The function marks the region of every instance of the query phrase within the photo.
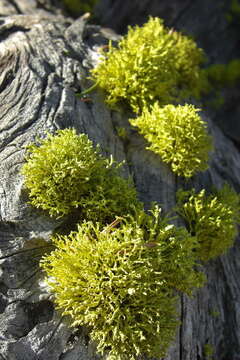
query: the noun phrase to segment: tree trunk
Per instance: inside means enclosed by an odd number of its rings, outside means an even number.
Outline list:
[[[175,195],[178,184],[170,170],[152,153],[145,150],[145,144],[140,135],[133,131],[128,143],[118,136],[117,128],[127,123],[128,115],[109,110],[98,92],[90,93],[90,102],[84,102],[74,94],[89,87],[89,68],[93,66],[100,45],[107,44],[109,39],[119,39],[109,30],[93,25],[87,25],[84,17],[74,21],[62,14],[57,2],[44,0],[0,0],[0,105],[1,109],[0,138],[0,204],[1,208],[0,237],[1,262],[0,281],[0,359],[15,360],[90,360],[99,359],[85,329],[72,329],[54,308],[43,281],[43,275],[38,265],[41,256],[51,248],[49,237],[55,229],[61,225],[61,221],[52,219],[29,205],[20,170],[24,162],[25,146],[39,137],[44,137],[46,133],[70,127],[88,134],[95,144],[99,143],[104,154],[112,154],[116,160],[126,160],[125,172],[132,174],[141,200],[149,207],[150,201],[158,201],[167,212],[175,205]],[[208,280],[205,287],[195,293],[192,298],[182,297],[181,306],[181,325],[174,343],[169,351],[168,360],[208,360],[203,351],[207,343],[213,348],[213,360],[240,360],[240,282],[240,246],[237,239],[235,246],[225,255],[208,263],[204,268]],[[190,28],[202,44],[206,43],[208,54],[212,59],[229,60],[236,49],[238,36],[234,33],[233,39],[226,44],[227,48],[222,51],[222,42],[219,38],[214,47],[210,48],[221,32],[226,41],[225,29],[231,35],[235,29],[223,21],[225,5],[215,14],[219,1],[201,1],[174,0],[171,5],[167,2],[152,1],[153,15],[165,16],[168,23],[180,28]],[[240,188],[240,158],[238,144],[227,138],[226,133],[237,142],[240,138],[236,127],[228,130],[225,119],[231,117],[226,108],[221,114],[222,131],[212,119],[217,115],[212,111],[203,113],[215,142],[215,150],[212,156],[209,170],[193,178],[192,185],[198,188],[203,187],[220,186],[227,180],[238,192]],[[114,27],[114,21],[110,19],[115,15],[117,31],[126,30],[126,23],[142,22],[148,10],[149,1],[132,1],[128,11],[123,1],[103,1],[99,2],[98,13],[103,24]],[[212,20],[217,28],[206,40],[205,24],[199,20],[205,13],[208,29],[213,29]],[[104,5],[109,7],[104,17]]]

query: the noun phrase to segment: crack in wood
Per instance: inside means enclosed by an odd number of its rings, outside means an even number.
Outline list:
[[[54,246],[52,245],[48,245],[44,246],[36,248],[25,249],[23,250],[17,251],[13,253],[3,256],[0,257],[0,260],[10,258],[8,257],[14,256],[25,253],[32,251],[41,250],[47,248],[54,248]]]

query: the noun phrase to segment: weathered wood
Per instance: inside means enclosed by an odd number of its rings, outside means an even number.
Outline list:
[[[118,160],[126,159],[125,171],[133,174],[134,180],[140,197],[148,206],[151,201],[158,201],[168,211],[175,203],[175,192],[179,184],[167,166],[163,165],[155,155],[145,149],[145,143],[136,132],[132,132],[129,142],[125,143],[117,134],[117,127],[127,123],[127,115],[109,110],[105,105],[101,96],[97,92],[90,94],[91,102],[85,103],[74,94],[88,87],[90,83],[86,79],[89,69],[98,53],[97,46],[107,42],[106,36],[113,36],[97,26],[87,26],[84,19],[73,21],[58,14],[58,9],[53,17],[46,7],[37,10],[38,1],[15,1],[2,1],[0,8],[0,14],[5,15],[0,18],[0,126],[0,204],[1,208],[0,237],[1,262],[0,281],[0,359],[21,360],[93,360],[98,358],[94,351],[93,345],[89,343],[87,332],[83,329],[77,331],[69,328],[66,320],[62,319],[54,309],[44,285],[38,262],[44,252],[51,250],[50,235],[61,223],[48,217],[45,213],[32,208],[27,202],[27,198],[23,185],[23,179],[19,172],[24,160],[25,146],[37,136],[43,137],[47,131],[53,132],[57,129],[73,127],[79,132],[87,133],[94,142],[100,144],[104,154],[111,154]],[[218,259],[210,262],[204,267],[209,283],[192,298],[183,297],[181,307],[181,326],[174,344],[169,353],[168,360],[205,360],[203,352],[205,344],[213,345],[215,360],[240,360],[240,281],[238,274],[240,267],[240,247],[237,240],[235,247]],[[240,188],[240,156],[237,148],[205,114],[215,141],[215,151],[212,156],[210,169],[205,173],[195,177],[192,182],[196,187],[220,185],[227,180],[238,192]],[[182,6],[187,6],[187,1],[181,1]],[[21,14],[16,8],[21,6]],[[53,2],[44,2],[50,6]],[[24,11],[23,2],[26,6]]]

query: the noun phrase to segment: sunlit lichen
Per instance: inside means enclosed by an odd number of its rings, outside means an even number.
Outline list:
[[[162,105],[178,101],[186,97],[199,95],[199,67],[204,59],[203,51],[197,47],[196,43],[191,39],[175,31],[167,29],[163,24],[162,20],[158,18],[150,18],[148,22],[141,27],[137,26],[133,28],[130,27],[127,35],[122,38],[119,43],[117,49],[110,45],[108,53],[103,55],[102,59],[92,73],[95,80],[98,84],[106,93],[106,100],[109,105],[114,106],[123,101],[129,104],[134,111],[138,113],[141,112],[142,108],[150,105],[157,101]]]
[[[170,165],[173,172],[181,176],[188,178],[192,176],[197,172],[206,170],[208,166],[208,160],[209,152],[212,148],[212,142],[211,138],[207,133],[206,124],[198,114],[198,110],[192,105],[177,106],[171,105],[160,107],[158,103],[155,103],[150,110],[148,108],[144,109],[142,114],[138,117],[130,120],[131,124],[137,127],[139,132],[145,137],[148,142],[147,148],[160,156],[162,160]]]
[[[105,159],[100,153],[99,147],[94,148],[92,143],[85,134],[77,134],[75,130],[71,129],[60,130],[54,135],[49,134],[45,139],[39,141],[39,145],[32,144],[28,147],[26,159],[27,160],[22,169],[22,173],[24,176],[25,185],[29,192],[31,204],[37,207],[48,211],[51,216],[60,217],[68,214],[74,209],[78,208],[80,219],[85,219],[99,221],[104,223],[111,222],[118,216],[130,213],[135,207],[142,208],[141,204],[137,199],[136,191],[131,181],[120,177],[114,162],[109,159]]]
[[[237,229],[237,225],[240,221],[240,201],[239,196],[229,185],[225,185],[222,189],[213,193],[214,194],[207,195],[205,189],[197,193],[194,190],[190,191],[185,191],[179,190],[177,194],[178,201],[177,212],[185,221],[189,232],[194,236],[196,236],[200,246],[197,251],[197,256],[204,261],[214,258],[226,252],[228,248],[232,246],[238,232]]]
[[[90,336],[97,342],[97,349],[100,353],[107,352],[112,360],[136,359],[140,354],[152,357],[163,357],[175,335],[178,318],[176,290],[190,294],[195,287],[203,284],[203,275],[196,270],[196,261],[194,249],[197,245],[196,240],[190,236],[184,228],[177,228],[159,217],[159,211],[156,207],[151,216],[141,211],[133,217],[125,217],[117,227],[111,225],[104,228],[90,222],[85,222],[74,232],[67,236],[58,236],[53,239],[56,249],[50,255],[46,255],[41,263],[55,298],[55,302],[64,315],[70,315],[73,326],[88,326],[91,330]]]

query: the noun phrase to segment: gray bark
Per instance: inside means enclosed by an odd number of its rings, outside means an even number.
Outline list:
[[[34,209],[29,205],[20,170],[24,161],[25,146],[38,136],[43,137],[47,131],[53,132],[59,129],[74,127],[79,132],[87,133],[94,143],[99,143],[105,156],[111,154],[118,160],[126,160],[125,172],[132,174],[141,200],[149,207],[150,201],[158,201],[166,211],[174,207],[176,190],[180,185],[167,166],[161,163],[158,157],[145,149],[145,142],[137,133],[129,129],[130,136],[127,144],[117,134],[117,127],[127,124],[128,114],[113,112],[105,106],[102,96],[96,92],[89,95],[92,101],[85,103],[74,94],[88,87],[88,69],[92,66],[99,45],[107,43],[109,37],[118,38],[97,26],[88,26],[83,19],[73,21],[60,15],[58,9],[48,7],[54,3],[45,1],[45,7],[37,7],[40,1],[5,1],[0,2],[0,62],[1,66],[0,83],[0,172],[1,176],[0,189],[0,248],[1,252],[0,287],[0,359],[15,360],[93,360],[98,358],[95,352],[94,345],[90,343],[86,329],[69,329],[67,318],[63,319],[55,310],[43,281],[43,276],[38,265],[41,255],[51,250],[50,235],[62,223],[48,217],[44,212]],[[168,360],[205,360],[203,351],[205,344],[213,345],[215,360],[240,360],[240,281],[238,274],[240,267],[240,246],[237,239],[235,245],[226,255],[206,264],[205,269],[208,281],[204,288],[196,292],[193,298],[183,297],[181,304],[181,325],[174,343],[169,351]],[[230,139],[226,137],[206,112],[205,117],[215,141],[215,150],[212,156],[209,170],[193,178],[192,185],[198,187],[220,186],[227,180],[238,192],[240,188],[240,159],[239,150]],[[180,6],[186,6],[190,1],[182,1]]]

